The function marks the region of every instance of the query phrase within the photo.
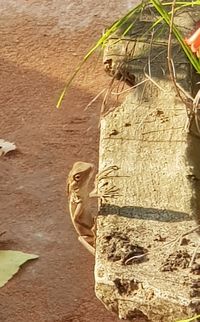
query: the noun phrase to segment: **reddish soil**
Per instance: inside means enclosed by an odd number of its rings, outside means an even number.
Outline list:
[[[97,100],[89,110],[84,112],[85,107],[109,82],[99,61],[92,60],[79,75],[68,93],[60,110],[55,109],[55,105],[60,92],[64,86],[66,79],[91,45],[108,25],[131,6],[130,1],[78,0],[74,1],[54,0],[7,0],[0,3],[1,24],[0,33],[0,102],[0,138],[16,143],[19,151],[0,158],[0,187],[1,231],[7,231],[0,239],[0,249],[12,249],[38,254],[40,258],[24,265],[20,271],[0,292],[0,322],[52,322],[81,321],[110,322],[119,320],[110,314],[95,297],[93,272],[94,258],[78,243],[76,234],[70,221],[65,193],[66,176],[75,161],[80,160],[98,163],[99,112],[101,101]]]

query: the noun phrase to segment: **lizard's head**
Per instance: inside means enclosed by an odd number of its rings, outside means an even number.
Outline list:
[[[70,176],[74,182],[75,180],[75,182],[80,185],[83,183],[89,182],[92,177],[94,173],[94,165],[90,163],[84,162],[79,161],[79,162],[74,163],[74,164],[71,171],[70,172]]]

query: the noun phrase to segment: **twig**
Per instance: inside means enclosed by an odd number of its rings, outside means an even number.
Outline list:
[[[101,116],[103,116],[107,115],[109,111],[106,111],[106,104],[108,97],[111,92],[111,89],[115,79],[115,77],[114,75],[110,82],[103,99],[100,112]]]
[[[98,93],[88,104],[84,109],[85,112],[89,107],[91,107],[92,104],[98,99],[100,95],[104,93],[106,89],[104,89]]]
[[[186,97],[192,101],[193,101],[193,97],[187,92],[184,90],[184,89],[180,84],[176,83],[176,85],[185,96]]]
[[[115,95],[119,95],[118,96],[132,90],[132,89],[136,88],[147,81],[149,80],[147,79],[144,80],[129,88],[123,91],[119,92],[111,92],[111,94]]]
[[[193,264],[195,258],[198,250],[200,246],[200,241],[195,249],[195,251],[194,251],[191,259],[188,267],[191,268]]]
[[[132,260],[137,259],[143,258],[143,257],[147,256],[147,255],[152,253],[156,250],[162,249],[163,248],[173,243],[175,244],[178,241],[184,237],[194,232],[200,228],[200,225],[197,226],[186,232],[182,234],[178,237],[177,237],[170,241],[165,243],[164,245],[156,247],[150,251],[147,251],[146,253],[139,255],[134,256],[129,258],[125,261],[125,265],[126,264]]]
[[[168,41],[168,66],[171,79],[174,85],[176,91],[178,95],[181,100],[186,106],[186,110],[189,122],[189,123],[188,127],[190,131],[190,125],[193,118],[195,119],[196,126],[199,133],[200,133],[200,128],[198,122],[197,107],[199,103],[200,97],[200,90],[197,94],[195,98],[192,98],[189,94],[185,92],[181,86],[176,82],[175,72],[175,68],[173,62],[171,52],[171,43],[172,39],[173,25],[175,9],[176,0],[173,0],[172,5],[169,36]],[[188,103],[187,99],[185,99],[188,98],[192,101]],[[182,92],[186,98],[185,98],[182,97],[181,92]]]
[[[193,104],[195,108],[198,108],[198,106],[200,102],[200,91],[199,89],[193,101]]]
[[[177,85],[175,74],[175,68],[174,66],[172,57],[171,52],[171,46],[173,29],[174,17],[175,8],[176,0],[173,0],[172,5],[171,15],[170,26],[168,41],[168,55],[167,59],[168,61],[168,65],[170,77],[174,85],[176,91],[179,97],[184,104],[186,104],[186,102],[182,96],[181,97],[180,91]]]
[[[144,74],[147,78],[149,80],[157,87],[162,91],[166,92],[165,91],[161,86],[160,86],[155,82],[157,81],[154,81],[152,77],[145,72],[144,73]]]
[[[148,57],[148,63],[147,61],[148,67],[148,73],[151,78],[151,53],[153,41],[154,31],[153,29],[151,36],[150,47]]]

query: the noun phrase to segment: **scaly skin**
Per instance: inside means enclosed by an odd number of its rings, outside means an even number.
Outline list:
[[[90,252],[94,255],[95,251],[94,245],[95,241],[95,222],[94,217],[88,211],[87,207],[90,191],[89,186],[93,177],[94,173],[94,165],[90,163],[82,162],[75,162],[68,176],[67,181],[67,191],[69,203],[69,207],[71,219],[75,229],[79,236],[78,239],[87,249]]]
[[[103,193],[97,194],[98,186],[99,182],[103,179],[105,179],[112,171],[120,169],[116,166],[109,166],[96,175],[94,182],[94,189],[90,192],[90,183],[93,178],[94,174],[94,164],[79,161],[74,164],[68,176],[67,181],[67,192],[69,203],[69,208],[71,219],[75,229],[78,234],[78,239],[87,249],[90,252],[94,255],[95,253],[95,246],[94,248],[96,233],[96,227],[95,216],[92,216],[88,210],[88,201],[90,197],[94,197],[101,198],[102,201],[109,197],[114,197],[117,193],[118,189],[115,189],[115,187],[109,188],[105,187]]]

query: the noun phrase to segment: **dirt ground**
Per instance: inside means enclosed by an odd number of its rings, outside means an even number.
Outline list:
[[[101,62],[91,61],[76,79],[60,110],[55,109],[55,104],[68,76],[89,48],[101,33],[103,28],[107,26],[133,5],[133,1],[78,0],[74,1],[61,0],[19,0],[2,0],[0,4],[1,27],[0,34],[0,138],[16,143],[19,152],[0,158],[0,205],[1,231],[6,231],[0,242],[0,249],[13,249],[38,254],[40,258],[25,265],[20,271],[0,292],[0,322],[67,322],[86,322],[90,321],[103,322],[119,321],[116,317],[107,312],[103,305],[95,298],[93,273],[94,259],[78,242],[69,217],[65,192],[66,176],[74,161],[80,160],[98,163],[99,112],[101,101],[97,100],[89,110],[84,112],[86,105],[108,84],[108,77],[104,74]]]

